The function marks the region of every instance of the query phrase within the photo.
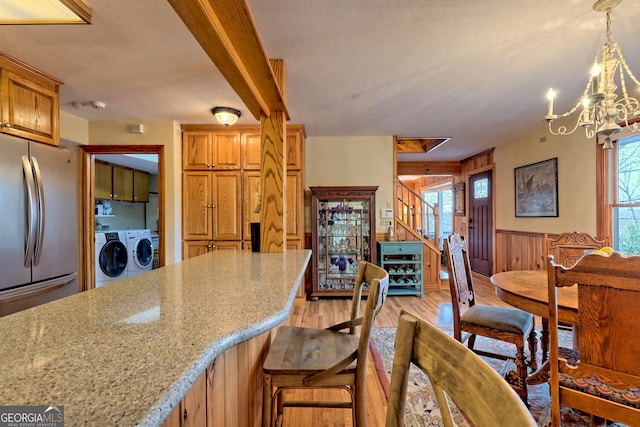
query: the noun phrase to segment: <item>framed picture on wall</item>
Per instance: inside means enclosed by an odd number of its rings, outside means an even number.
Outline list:
[[[558,190],[557,157],[547,160],[515,168],[514,167],[515,191],[515,217],[558,217]]]

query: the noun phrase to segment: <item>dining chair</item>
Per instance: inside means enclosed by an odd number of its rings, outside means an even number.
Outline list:
[[[444,245],[447,256],[447,264],[452,303],[454,338],[462,343],[467,342],[468,347],[479,355],[506,360],[514,360],[516,367],[516,375],[509,375],[509,380],[523,400],[528,406],[527,393],[527,364],[524,351],[525,340],[528,341],[530,356],[528,366],[533,371],[537,370],[536,356],[537,344],[534,321],[534,317],[531,313],[515,308],[481,304],[477,304],[474,290],[472,272],[470,266],[468,253],[464,237],[454,232],[445,239]],[[515,356],[474,349],[475,341],[477,335],[510,343],[516,346]]]
[[[587,233],[586,232],[564,232],[554,237],[545,234],[545,254],[554,256],[555,263],[570,268],[585,254],[585,250],[596,250],[608,246],[607,239],[600,240]]]
[[[354,426],[365,426],[365,384],[369,342],[374,322],[377,315],[386,299],[389,285],[388,272],[374,264],[364,261],[359,261],[352,298],[350,319],[325,329],[284,326],[280,327],[263,364],[263,426],[281,425],[284,407],[351,408]],[[285,390],[310,388],[334,388],[343,389],[348,392],[349,401],[321,401],[285,399]],[[364,287],[369,289],[363,314],[360,315],[360,305]]]
[[[386,420],[386,427],[397,427],[404,426],[404,412],[409,376],[409,370],[412,363],[424,372],[430,380],[445,426],[454,427],[449,400],[476,426],[515,427],[537,426],[528,409],[516,393],[493,368],[462,344],[430,324],[412,314],[402,310],[398,322]]]
[[[633,426],[640,426],[640,364],[637,359],[640,352],[640,324],[637,313],[640,306],[640,256],[623,257],[618,252],[608,256],[590,254],[583,257],[569,269],[557,264],[552,255],[547,258],[547,269],[549,290],[550,354],[551,369],[549,383],[551,402],[552,426],[560,427],[560,405],[567,405],[592,415],[592,426],[605,419]],[[561,348],[558,343],[558,321],[557,288],[577,286],[578,302],[578,352]]]
[[[586,232],[563,232],[556,236],[551,237],[548,233],[544,235],[545,250],[545,260],[548,255],[553,255],[555,263],[570,268],[584,255],[586,250],[597,250],[609,245],[607,239],[600,240]],[[549,331],[548,318],[542,317],[541,321],[542,325],[541,338],[542,362],[545,363],[548,357],[549,347]],[[572,330],[572,326],[564,323],[559,323],[559,329]]]

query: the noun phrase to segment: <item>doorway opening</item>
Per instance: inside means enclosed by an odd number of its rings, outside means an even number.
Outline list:
[[[96,219],[96,162],[107,161],[119,162],[113,155],[121,156],[127,154],[136,156],[145,155],[154,155],[157,159],[157,176],[151,179],[158,181],[153,183],[157,191],[149,193],[149,202],[135,208],[144,210],[144,228],[157,231],[159,245],[158,249],[157,266],[163,266],[165,257],[164,220],[163,210],[164,204],[164,145],[141,145],[131,146],[116,145],[112,146],[81,146],[80,164],[81,188],[82,223],[83,237],[81,246],[80,265],[80,278],[82,285],[82,291],[95,288],[95,234],[99,223],[102,230],[104,226],[110,227],[109,221],[116,221],[115,217],[102,216]],[[122,223],[114,222],[115,227]]]

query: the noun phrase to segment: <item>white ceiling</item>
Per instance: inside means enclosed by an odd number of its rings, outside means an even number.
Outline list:
[[[559,91],[557,110],[570,108],[582,92],[595,55],[605,40],[605,15],[592,10],[592,0],[248,0],[268,56],[285,60],[287,72],[287,103],[292,123],[305,123],[308,136],[394,135],[408,137],[452,137],[450,141],[424,157],[428,160],[458,160],[509,141],[512,136],[539,130],[546,110],[545,92],[551,85]],[[215,123],[209,109],[217,105],[238,108],[245,113],[238,123],[257,123],[190,34],[166,0],[87,0],[93,9],[93,24],[84,26],[0,26],[0,49],[62,80],[61,109],[90,120],[175,120],[181,123]],[[631,69],[640,75],[640,57],[637,25],[640,20],[640,0],[625,0],[613,13],[613,38],[621,45]],[[106,110],[75,110],[71,102],[105,101]]]

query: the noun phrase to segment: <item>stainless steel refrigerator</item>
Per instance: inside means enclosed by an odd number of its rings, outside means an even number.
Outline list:
[[[0,134],[0,317],[5,315],[64,297],[78,292],[77,275],[78,253],[77,194],[77,164],[75,152]]]

